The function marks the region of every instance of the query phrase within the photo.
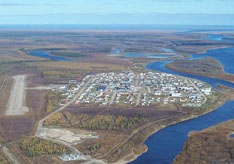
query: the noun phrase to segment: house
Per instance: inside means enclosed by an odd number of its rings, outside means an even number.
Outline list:
[[[211,88],[210,87],[208,88],[204,88],[201,90],[204,94],[209,95],[211,94]]]
[[[77,80],[69,80],[69,85],[77,85],[78,81],[77,83]]]
[[[182,97],[181,93],[173,93],[175,92],[171,93],[171,97]]]

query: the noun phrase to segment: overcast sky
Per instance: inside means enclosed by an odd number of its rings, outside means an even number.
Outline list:
[[[202,25],[234,25],[234,0],[0,0],[0,24],[178,24],[182,25],[186,24],[191,25],[191,24]]]

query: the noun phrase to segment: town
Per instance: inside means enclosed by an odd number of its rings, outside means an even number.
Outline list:
[[[61,105],[64,104],[70,100],[79,92],[75,100],[75,104],[89,104],[103,106],[149,106],[159,104],[165,104],[175,103],[179,104],[184,107],[184,106],[199,107],[207,102],[207,96],[212,94],[212,90],[209,85],[201,81],[165,73],[155,72],[148,72],[136,74],[132,72],[125,72],[119,73],[111,72],[109,73],[101,73],[93,75],[88,75],[79,83],[75,80],[69,80],[69,83],[65,85],[61,85],[58,87],[54,87],[53,91],[54,90],[58,90],[62,91],[62,96],[64,97],[61,101]]]

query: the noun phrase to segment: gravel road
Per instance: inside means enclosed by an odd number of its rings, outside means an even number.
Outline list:
[[[5,114],[5,115],[9,115],[7,116],[14,115],[22,115],[27,112],[28,112],[28,109],[25,105],[24,107],[25,99],[25,90],[26,80],[27,76],[25,75],[16,75],[18,76],[13,76],[14,82],[11,91],[10,97],[8,101],[7,111],[6,109]]]

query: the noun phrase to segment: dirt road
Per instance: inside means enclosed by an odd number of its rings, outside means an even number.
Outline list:
[[[75,153],[81,157],[83,159],[88,160],[84,163],[90,164],[92,163],[99,164],[103,164],[106,163],[101,160],[91,158],[93,157],[87,156],[85,155],[78,150],[70,144],[66,142],[59,140],[58,140],[54,138],[52,139],[41,135],[41,134],[43,130],[43,124],[45,120],[46,120],[53,115],[61,111],[76,101],[79,96],[90,86],[90,84],[94,77],[92,76],[91,75],[85,84],[78,92],[73,98],[72,100],[68,102],[64,105],[48,115],[39,121],[37,129],[35,136],[39,137],[40,138],[49,140],[56,143],[64,145],[68,147]]]
[[[25,106],[25,87],[26,75],[16,75],[18,76],[13,76],[14,82],[11,91],[10,98],[9,98],[7,110],[5,111],[5,115],[22,115],[27,112],[28,112],[28,108]]]
[[[17,159],[10,151],[6,146],[2,146],[0,143],[0,148],[2,148],[2,151],[5,156],[10,163],[13,164],[20,164],[20,163]]]
[[[116,151],[122,146],[126,144],[128,144],[126,143],[130,140],[137,134],[142,130],[158,122],[164,121],[168,119],[169,118],[171,117],[164,117],[166,118],[162,118],[162,119],[151,122],[148,123],[134,130],[130,136],[129,136],[123,141],[116,145],[107,152],[104,154],[96,158],[99,159],[104,158],[106,156],[115,151]]]
[[[201,96],[202,94],[203,100],[202,104],[205,104],[207,100],[207,98],[205,94],[200,91],[200,90],[195,83],[191,80],[189,80],[189,81],[197,91]]]
[[[5,76],[3,81],[0,87],[0,93],[5,84],[8,78],[6,77],[8,76]]]

